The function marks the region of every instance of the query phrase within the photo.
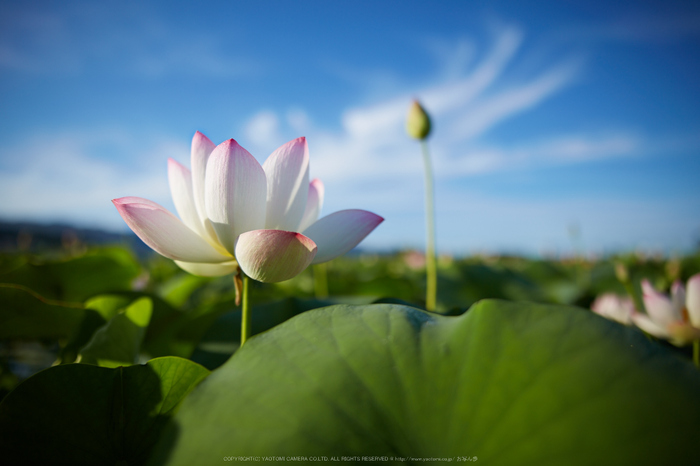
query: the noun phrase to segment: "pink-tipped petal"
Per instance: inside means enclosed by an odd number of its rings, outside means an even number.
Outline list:
[[[303,231],[313,224],[319,217],[324,198],[324,186],[320,179],[316,178],[309,183],[308,194],[305,211],[297,231]]]
[[[651,319],[646,315],[637,312],[633,312],[631,316],[632,320],[639,328],[647,333],[660,338],[667,339],[671,336],[666,328],[659,325]]]
[[[265,225],[265,229],[296,230],[299,225],[305,210],[309,185],[309,159],[307,142],[305,138],[301,137],[285,144],[274,151],[267,159],[262,166],[267,178],[267,209]]]
[[[267,188],[265,173],[256,159],[232,138],[216,147],[209,157],[206,170],[205,187],[205,202],[207,215],[221,244],[232,254],[234,253],[236,238],[242,233],[263,228],[265,223]]]
[[[170,157],[168,160],[168,173],[169,185],[174,204],[177,212],[184,224],[201,236],[206,238],[207,232],[203,225],[195,205],[192,186],[192,178],[190,170]]]
[[[307,237],[299,233],[277,230],[256,230],[241,234],[236,245],[236,257],[244,273],[256,280],[263,282],[278,282],[290,279],[297,275],[307,268],[315,256],[317,249],[316,244]]]
[[[207,217],[205,206],[205,178],[207,162],[209,157],[216,145],[201,132],[197,131],[192,139],[191,150],[192,183],[194,203],[203,226]]]
[[[232,260],[231,256],[226,256],[217,251],[214,247],[189,228],[175,216],[157,203],[145,199],[134,197],[125,197],[112,201],[122,217],[130,228],[149,246],[157,252],[168,258],[189,262],[203,262],[218,263]]]
[[[233,261],[216,264],[206,263],[198,263],[175,261],[178,266],[187,272],[196,276],[209,277],[214,277],[232,274],[237,271],[238,265],[235,260]]]
[[[612,293],[606,293],[596,298],[591,307],[594,312],[608,319],[613,320],[626,325],[632,325],[631,315],[634,310],[634,306],[632,300],[626,297],[621,297]]]
[[[686,292],[685,288],[680,280],[676,280],[673,284],[671,288],[671,303],[672,307],[677,314],[683,317],[683,309],[685,308],[686,300]]]
[[[700,329],[700,273],[691,276],[687,283],[686,298],[686,308],[688,312],[690,321],[693,326]]]
[[[358,244],[385,219],[375,214],[364,210],[350,209],[336,212],[320,219],[302,232],[314,241],[318,247],[318,252],[312,263],[316,264],[328,261],[346,253],[352,249]]]
[[[647,279],[643,279],[642,284],[643,300],[647,313],[652,320],[664,328],[671,323],[676,321],[681,320],[681,314],[679,310],[674,309],[671,300],[663,294],[656,291]]]

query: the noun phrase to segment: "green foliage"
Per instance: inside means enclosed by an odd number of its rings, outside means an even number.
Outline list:
[[[0,283],[9,283],[21,285],[33,291],[46,298],[64,301],[81,302],[94,295],[107,292],[131,289],[131,284],[140,272],[140,267],[131,254],[127,250],[120,248],[109,248],[92,251],[82,256],[66,260],[42,261],[27,261],[10,270],[0,274]]]
[[[164,427],[169,424],[152,464],[219,464],[225,455],[297,455],[478,456],[481,464],[581,464],[692,463],[689,447],[700,424],[698,373],[690,362],[690,351],[645,338],[640,331],[603,320],[585,309],[602,292],[626,293],[615,275],[614,263],[626,265],[637,295],[641,278],[647,278],[661,290],[700,271],[700,254],[667,260],[633,254],[604,259],[536,260],[518,257],[439,258],[437,314],[422,312],[425,296],[425,263],[419,252],[341,257],[327,264],[328,298],[314,299],[314,277],[311,269],[286,282],[271,284],[251,282],[252,338],[240,351],[240,309],[235,303],[232,277],[204,278],[186,274],[171,261],[154,254],[140,263],[126,249],[105,248],[63,258],[0,254],[0,400],[0,464],[145,464]],[[169,420],[180,402],[209,371],[195,363],[216,371],[187,400],[173,422]]]
[[[61,302],[47,299],[23,286],[11,284],[0,284],[0,339],[12,338],[42,339],[47,338],[59,338],[69,336],[76,330],[84,316],[85,312],[81,304]]]
[[[4,464],[23,465],[49,464],[84,465],[108,464],[139,465],[145,463],[164,426],[187,394],[209,374],[208,370],[188,360],[171,357],[151,360],[148,364],[112,369],[83,364],[71,364],[53,367],[37,374],[21,384],[0,403],[0,459]]]
[[[475,456],[484,464],[690,464],[696,456],[694,445],[700,413],[700,373],[691,364],[636,332],[577,308],[484,300],[460,317],[445,317],[397,305],[337,306],[306,312],[252,339],[186,399],[160,443],[154,465],[164,461],[169,465],[217,464],[226,456],[333,456],[376,455],[392,457],[442,457]]]
[[[133,364],[138,361],[142,344],[152,313],[152,303],[150,299],[144,297],[137,300],[126,307],[123,312],[118,313],[94,333],[91,339],[81,350],[81,362],[109,367]]]

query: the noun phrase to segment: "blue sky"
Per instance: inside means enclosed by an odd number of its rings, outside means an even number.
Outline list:
[[[592,254],[634,249],[671,252],[688,251],[700,242],[700,7],[687,2],[519,1],[263,1],[157,2],[0,2],[0,197],[0,219],[58,221],[118,231],[127,229],[109,200],[127,195],[150,198],[171,209],[166,167],[168,156],[189,165],[189,143],[197,129],[217,143],[232,137],[263,162],[276,147],[296,137],[306,135],[310,148],[312,177],[322,178],[326,187],[325,214],[347,208],[363,208],[387,219],[362,245],[371,249],[420,248],[424,243],[422,162],[418,145],[404,134],[404,117],[413,97],[420,99],[434,118],[434,131],[429,141],[435,164],[438,250],[451,253],[499,252],[568,254],[576,247]],[[579,229],[580,237],[572,241],[571,227]]]

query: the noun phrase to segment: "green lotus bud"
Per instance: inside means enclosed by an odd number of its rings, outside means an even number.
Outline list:
[[[620,282],[624,284],[628,282],[629,280],[629,272],[627,268],[624,263],[618,262],[616,263],[615,264],[615,273],[616,277]]]
[[[419,140],[423,140],[427,138],[431,130],[431,122],[428,115],[418,101],[414,100],[408,114],[406,126],[407,133],[412,137]]]

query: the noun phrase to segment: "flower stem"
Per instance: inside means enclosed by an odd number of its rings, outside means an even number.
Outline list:
[[[241,271],[240,273],[242,277],[242,311],[241,334],[240,343],[241,347],[250,338],[251,322],[251,317],[249,295],[249,278]]]
[[[314,281],[314,294],[317,299],[324,299],[328,297],[327,267],[327,263],[323,263],[314,265],[313,269]]]
[[[693,360],[695,365],[699,370],[700,368],[700,339],[696,339],[693,343]]]
[[[436,250],[435,245],[435,229],[434,194],[433,176],[430,155],[426,141],[423,138],[421,145],[424,163],[425,185],[426,221],[427,238],[426,251],[426,271],[427,275],[426,296],[426,309],[434,312],[436,304],[437,284]]]
[[[643,301],[635,290],[632,282],[630,278],[630,274],[628,268],[623,263],[619,262],[615,264],[615,274],[617,279],[623,286],[625,290],[633,302],[636,311],[642,313],[647,313]]]
[[[634,304],[636,310],[641,313],[646,313],[646,309],[643,301],[635,290],[633,285],[630,281],[626,281],[623,285],[626,291],[631,298]]]

